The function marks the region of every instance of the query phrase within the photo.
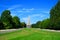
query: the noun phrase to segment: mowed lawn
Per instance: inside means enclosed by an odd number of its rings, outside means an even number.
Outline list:
[[[28,29],[27,28],[20,30],[8,33],[2,34],[0,34],[0,40],[60,40],[60,32],[55,32],[43,30],[32,28]]]

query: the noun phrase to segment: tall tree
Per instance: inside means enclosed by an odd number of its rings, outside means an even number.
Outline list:
[[[4,10],[6,11],[3,11],[1,15],[1,19],[4,25],[4,28],[8,29],[6,28],[11,28],[12,26],[11,22],[12,20],[12,16],[10,14],[12,13],[8,10]]]
[[[50,21],[51,23],[50,22],[51,27],[49,28],[56,29],[60,29],[60,1],[58,1],[56,5],[50,10]]]
[[[0,18],[0,29],[4,29],[4,26],[1,20],[1,16]]]
[[[14,25],[13,28],[20,28],[21,24],[20,26],[21,22],[20,24],[20,19],[16,16],[13,17],[13,21]]]

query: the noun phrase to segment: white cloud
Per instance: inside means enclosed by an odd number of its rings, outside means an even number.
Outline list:
[[[16,16],[16,14],[11,14],[12,16]]]
[[[19,11],[17,12],[24,12],[21,10]]]
[[[32,14],[34,15],[29,15],[32,17],[40,16],[40,14]]]
[[[32,18],[33,17],[44,17],[46,15],[40,14],[32,14],[34,15],[28,15]]]
[[[34,10],[34,8],[29,9],[23,8],[23,10],[22,8],[23,12],[30,12]]]
[[[29,9],[32,10],[36,10],[33,8]]]
[[[21,19],[26,23],[27,23],[28,19],[28,17],[25,17]]]
[[[27,11],[27,13],[32,11],[27,10],[23,11],[24,10],[20,10],[16,12],[26,13]]]
[[[13,13],[10,15],[15,16],[19,16],[19,17],[23,15],[24,14],[18,14],[20,15],[16,14],[13,14]]]
[[[14,5],[9,8],[8,9],[8,10],[12,10],[17,8],[22,6],[20,5]]]
[[[31,23],[35,23],[35,19],[37,22],[38,20],[40,21],[44,19],[47,18],[48,18],[47,15],[40,13],[36,14],[28,15],[27,17],[23,17],[22,19],[26,24],[28,20],[28,16],[30,16],[30,19]],[[39,20],[39,19],[40,17],[40,20]]]
[[[22,10],[30,10],[30,11],[34,10],[34,8],[30,8],[30,9],[23,8]]]
[[[20,13],[28,13],[33,11],[34,9],[33,8],[29,9],[24,8],[20,9],[18,4],[17,6],[15,6],[17,5],[13,6],[7,9],[18,13],[22,12]]]
[[[21,8],[23,9],[19,8],[22,6],[20,5],[14,5],[9,8],[7,9],[10,10],[15,10],[17,12],[24,12],[22,13],[29,12],[33,12],[34,10],[39,11],[43,13],[48,13],[50,12],[42,9],[30,8]]]
[[[18,13],[15,11],[11,11],[11,15],[14,16],[22,16],[23,14]]]
[[[28,10],[27,10],[24,12],[32,12]]]
[[[45,13],[49,14],[49,11],[42,11],[40,12]]]
[[[29,13],[27,12],[33,12],[34,10],[39,11],[42,13],[48,13],[50,12],[42,9],[41,9],[29,8],[21,8],[23,9],[19,8],[22,6],[20,5],[14,5],[9,8],[7,9],[10,10],[15,10],[17,12],[25,13],[25,12]]]
[[[45,16],[46,15],[38,14],[32,14],[34,15],[30,15],[29,14],[30,18],[39,17],[41,18]],[[25,22],[28,21],[28,16],[23,18],[22,18]]]
[[[28,9],[24,8],[17,11],[18,12],[30,12],[34,10],[34,8]]]
[[[34,15],[30,15],[29,14],[30,18],[37,17],[44,17],[46,15],[38,14],[32,14]],[[24,17],[23,20],[24,20],[28,19],[28,15],[27,17]]]
[[[21,19],[23,19],[23,20],[27,21],[28,18],[26,17]]]

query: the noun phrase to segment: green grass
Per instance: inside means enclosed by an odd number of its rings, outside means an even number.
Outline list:
[[[28,29],[26,28],[21,30],[15,31],[10,33],[0,34],[0,40],[60,40],[60,32],[54,32],[42,30],[32,28]]]

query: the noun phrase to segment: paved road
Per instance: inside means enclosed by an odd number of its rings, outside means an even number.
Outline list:
[[[8,29],[4,30],[0,30],[0,34],[5,33],[11,32],[19,30],[22,30],[20,29]]]
[[[60,32],[60,30],[56,30],[46,29],[42,29],[40,30],[49,31],[56,32]]]
[[[20,30],[24,29],[22,28],[18,29],[12,29],[0,30],[0,34],[5,33],[11,32],[19,30]],[[38,30],[48,31],[59,32],[60,32],[60,30],[54,30],[46,29],[34,28]]]

